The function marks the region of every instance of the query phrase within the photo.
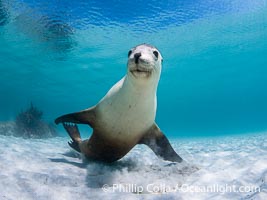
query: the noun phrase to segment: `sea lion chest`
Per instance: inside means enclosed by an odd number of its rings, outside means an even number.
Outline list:
[[[155,120],[156,110],[156,94],[150,90],[140,89],[142,90],[134,89],[129,87],[125,84],[121,85],[123,86],[119,86],[105,96],[99,104],[97,108],[98,123],[102,130],[102,134],[111,138],[115,138],[123,141],[126,139],[130,141],[129,139],[133,140],[131,141],[137,140],[151,127]]]

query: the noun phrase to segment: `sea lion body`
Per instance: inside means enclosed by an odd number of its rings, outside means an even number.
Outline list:
[[[168,140],[155,123],[157,104],[157,97],[156,97],[158,82],[160,77],[162,57],[157,49],[152,46],[144,44],[136,47],[129,51],[129,55],[127,73],[121,80],[114,85],[96,106],[80,112],[64,115],[56,119],[57,124],[62,122],[73,141],[69,145],[82,153],[88,158],[108,162],[112,162],[121,158],[125,155],[138,143],[147,145],[158,155],[162,157],[166,160],[181,162],[182,160],[175,152],[170,145]],[[93,133],[90,139],[82,141],[78,130],[77,123],[89,124],[93,129]],[[65,123],[70,122],[75,123],[75,126]]]
[[[142,88],[142,90],[138,90],[137,88],[133,88],[127,81],[127,77],[126,77],[116,84],[102,101],[98,104],[96,108],[99,113],[100,117],[100,125],[103,125],[106,135],[117,140],[122,140],[122,143],[126,139],[138,140],[142,135],[147,130],[152,126],[155,120],[156,112],[156,98],[155,93],[150,90],[145,90],[148,88]]]

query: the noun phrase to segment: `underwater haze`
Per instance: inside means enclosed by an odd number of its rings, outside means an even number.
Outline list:
[[[37,0],[0,0],[0,200],[53,200],[124,199],[135,200],[139,199],[216,200],[267,200],[267,195],[267,0],[169,0],[163,1],[149,0],[102,0],[53,1]],[[151,149],[144,145],[137,145],[121,159],[113,163],[103,163],[89,160],[69,147],[67,142],[71,140],[62,126],[55,126],[59,137],[51,123],[58,117],[64,114],[78,111],[95,105],[117,81],[121,79],[126,73],[128,50],[141,43],[146,43],[156,46],[160,51],[164,59],[157,95],[158,104],[156,122],[168,138],[173,148],[183,159],[182,163],[170,162],[156,156]],[[84,140],[90,137],[90,127],[79,125]]]
[[[62,114],[81,110],[96,104],[106,93],[108,89],[124,76],[126,71],[127,55],[129,49],[141,43],[148,43],[154,45],[161,51],[164,60],[161,78],[158,89],[158,99],[157,122],[166,135],[174,137],[218,135],[265,131],[267,127],[267,11],[266,0],[180,1],[72,1],[56,1],[30,0],[12,1],[0,0],[0,120],[5,121],[14,119],[17,113],[26,107],[32,102],[44,111],[44,119],[52,123],[55,118]]]

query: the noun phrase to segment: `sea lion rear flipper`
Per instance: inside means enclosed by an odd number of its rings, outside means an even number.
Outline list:
[[[95,120],[95,107],[93,107],[82,111],[69,114],[64,115],[57,118],[55,121],[56,124],[67,122],[69,122],[77,124],[88,124],[92,127]]]
[[[160,157],[166,160],[174,162],[179,162],[179,163],[183,161],[183,159],[175,152],[166,136],[164,135],[156,124],[154,124],[145,135],[139,142],[139,144],[144,144],[150,147],[155,154]]]
[[[69,135],[71,137],[72,141],[68,142],[69,146],[76,150],[76,151],[81,152],[79,145],[79,143],[81,143],[82,139],[81,141],[80,133],[78,129],[78,127],[75,123],[75,125],[71,125],[64,123],[63,124],[63,125],[65,129]]]

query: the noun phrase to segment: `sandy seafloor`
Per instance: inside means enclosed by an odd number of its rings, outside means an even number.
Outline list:
[[[0,136],[0,200],[27,200],[36,199],[40,200],[109,199],[218,199],[267,199],[267,133],[199,139],[172,139],[171,142],[176,150],[189,164],[181,165],[159,160],[150,149],[142,145],[137,146],[123,159],[111,165],[87,161],[67,146],[68,137],[59,137],[51,139],[33,139],[29,140],[7,136]],[[239,190],[246,190],[248,192],[240,192]],[[231,191],[235,187],[236,191]]]

